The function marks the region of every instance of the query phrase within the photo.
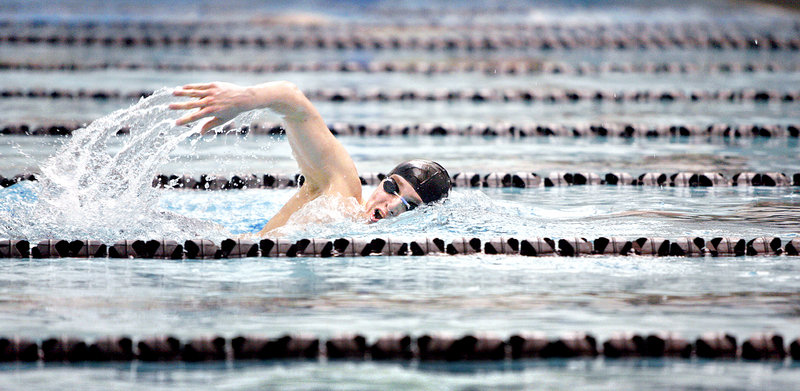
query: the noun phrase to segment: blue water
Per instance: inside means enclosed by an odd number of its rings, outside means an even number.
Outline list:
[[[602,186],[598,187],[521,189],[457,189],[449,200],[442,205],[424,208],[394,220],[386,220],[373,225],[356,223],[331,226],[322,223],[287,232],[294,238],[315,237],[335,238],[349,236],[366,238],[380,236],[420,237],[424,236],[450,239],[463,236],[484,238],[501,236],[561,238],[579,236],[590,238],[615,236],[631,238],[646,236],[680,237],[693,236],[708,238],[731,235],[751,238],[766,235],[790,239],[798,235],[797,217],[800,212],[800,190],[794,188],[772,189],[721,188],[715,189],[638,187],[624,188]],[[295,191],[288,190],[254,190],[226,193],[169,192],[162,199],[163,208],[191,217],[210,220],[229,228],[232,233],[257,232]],[[375,188],[365,187],[365,196]]]
[[[661,237],[674,238],[688,236],[709,239],[722,236],[752,238],[762,236],[776,236],[788,241],[798,235],[797,217],[800,212],[800,190],[794,187],[778,188],[727,187],[723,188],[681,188],[594,186],[563,188],[507,189],[455,189],[448,200],[438,205],[424,207],[395,219],[391,219],[368,225],[359,222],[337,217],[283,230],[282,234],[290,238],[391,237],[409,238],[436,237],[449,240],[460,237],[550,237],[555,238],[584,237],[591,239],[599,237]],[[259,232],[266,223],[296,191],[291,189],[256,189],[236,191],[192,191],[160,190],[159,209],[190,218],[217,224],[221,228],[206,237],[218,242],[233,235]],[[37,231],[33,228],[27,231],[3,228],[10,237],[37,240],[53,237],[72,240],[90,237],[110,242],[131,238],[129,232],[137,232],[129,225],[120,224],[118,230],[88,230],[81,234],[71,230],[52,229]],[[21,205],[37,201],[37,183],[23,183],[0,191],[0,211],[13,215],[20,212]],[[196,238],[190,230],[172,238],[182,240]],[[363,190],[365,198],[375,189],[366,185]],[[157,236],[157,229],[146,238]]]

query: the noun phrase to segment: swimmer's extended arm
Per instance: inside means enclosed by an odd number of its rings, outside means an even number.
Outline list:
[[[332,134],[317,110],[302,92],[290,82],[270,82],[248,87],[243,87],[228,83],[191,84],[175,91],[173,95],[199,98],[192,101],[169,105],[173,109],[200,109],[179,119],[176,125],[182,125],[207,117],[213,118],[201,128],[203,133],[230,120],[240,113],[258,108],[268,108],[284,117],[287,137],[298,164],[305,179],[305,183],[298,192],[269,222],[261,233],[283,225],[291,214],[309,201],[322,194],[337,193],[347,197],[355,197],[360,203],[361,197],[361,184],[353,161],[342,145]]]

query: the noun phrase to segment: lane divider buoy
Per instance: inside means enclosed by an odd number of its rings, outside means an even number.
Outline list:
[[[135,62],[131,61],[94,63],[84,62],[61,62],[55,63],[10,61],[0,61],[0,71],[63,72],[82,72],[112,70],[126,70],[131,71],[152,70],[172,72],[192,72],[199,71],[255,73],[302,72],[376,73],[437,74],[466,73],[482,73],[488,75],[526,75],[545,74],[592,75],[609,73],[630,74],[693,74],[704,73],[709,74],[760,73],[793,73],[800,72],[800,64],[786,64],[777,62],[747,63],[733,62],[702,64],[680,62],[604,63],[597,64],[583,63],[546,62],[529,60],[461,61],[438,62],[434,61],[375,61],[361,62],[353,61],[298,63],[289,62],[281,63],[257,63],[239,64],[219,63],[215,64],[146,62]]]
[[[408,256],[439,255],[499,254],[527,256],[557,256],[568,257],[591,256],[680,256],[684,257],[755,256],[799,256],[800,238],[792,238],[784,244],[779,237],[760,237],[749,239],[738,237],[715,237],[708,240],[700,237],[682,237],[670,239],[655,237],[643,237],[632,239],[613,237],[601,237],[591,240],[581,237],[555,239],[544,237],[525,238],[503,237],[490,238],[464,237],[446,241],[439,238],[421,238],[410,240],[401,240],[394,238],[359,238],[345,237],[336,239],[314,238],[294,240],[279,238],[247,239],[224,239],[219,244],[207,239],[192,239],[181,242],[169,239],[147,240],[119,240],[112,244],[90,239],[74,240],[45,239],[35,243],[24,240],[0,239],[0,258],[34,259],[62,258],[220,259],[261,257],[272,258],[317,257]]]
[[[189,362],[263,360],[313,360],[324,358],[331,360],[351,360],[462,361],[495,361],[533,359],[596,358],[616,359],[655,358],[688,359],[692,358],[738,360],[742,362],[800,360],[800,339],[792,340],[787,347],[782,335],[775,333],[755,333],[740,343],[734,335],[720,332],[704,333],[693,341],[671,332],[660,332],[647,335],[630,332],[615,333],[600,343],[592,334],[575,332],[551,339],[538,332],[522,332],[504,339],[491,333],[467,334],[459,337],[445,334],[427,334],[416,337],[406,334],[385,335],[372,341],[357,333],[337,335],[326,340],[312,335],[285,335],[277,337],[266,337],[254,335],[240,335],[229,339],[221,336],[209,336],[183,339],[168,335],[145,337],[137,341],[127,336],[110,336],[89,340],[67,336],[48,338],[40,341],[18,336],[0,337],[0,362],[54,362],[65,363],[131,361],[182,361]]]
[[[715,31],[701,31],[678,27],[680,32],[653,29],[646,25],[637,26],[636,31],[616,32],[597,31],[592,33],[575,29],[543,31],[511,30],[483,31],[467,30],[460,32],[446,31],[432,34],[423,27],[400,34],[370,29],[347,31],[301,31],[253,32],[237,34],[186,31],[150,33],[127,31],[116,32],[67,29],[49,31],[31,30],[0,30],[0,45],[32,45],[130,48],[135,47],[184,47],[232,49],[242,47],[269,49],[318,50],[415,50],[438,51],[488,51],[513,49],[556,50],[589,49],[612,50],[663,50],[678,49],[772,51],[800,51],[800,39],[794,34],[767,27],[767,31],[749,31],[741,29],[725,29],[723,33]]]
[[[630,123],[603,123],[572,125],[525,123],[499,123],[495,124],[475,123],[460,125],[444,123],[389,124],[336,122],[327,125],[329,129],[335,136],[353,136],[376,137],[416,135],[429,136],[526,137],[609,137],[632,138],[706,137],[741,138],[756,137],[760,138],[781,137],[800,138],[800,124],[763,124],[751,123],[731,124],[717,123],[704,125],[688,124],[675,124],[653,125]],[[32,123],[8,123],[0,126],[0,135],[66,136],[87,125],[78,121],[36,124]],[[223,126],[221,135],[285,135],[285,130],[280,123],[252,123],[239,126],[230,124]],[[123,125],[117,131],[117,135],[130,135],[130,127]]]
[[[529,188],[597,185],[618,186],[702,187],[783,187],[800,186],[800,173],[788,174],[777,172],[742,172],[734,174],[730,179],[717,172],[680,172],[669,175],[661,172],[648,172],[635,176],[625,172],[616,172],[601,174],[590,172],[552,172],[545,176],[530,172],[495,172],[484,174],[469,172],[456,172],[451,176],[453,187],[482,188]],[[204,190],[277,189],[299,187],[304,183],[304,177],[299,174],[240,174],[229,176],[221,174],[203,174],[197,177],[191,175],[159,174],[152,181],[153,187],[169,189]],[[37,181],[36,174],[24,173],[7,178],[0,176],[0,187],[8,187],[23,181]],[[387,175],[383,173],[364,173],[359,176],[362,185],[377,186]]]

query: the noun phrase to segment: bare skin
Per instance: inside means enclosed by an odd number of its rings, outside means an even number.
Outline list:
[[[264,236],[277,228],[284,226],[292,215],[308,203],[323,195],[336,195],[344,197],[354,197],[364,208],[362,216],[374,222],[384,218],[395,216],[405,211],[405,206],[397,195],[388,193],[379,185],[367,200],[363,200],[360,179],[353,160],[342,145],[332,134],[317,110],[299,89],[290,82],[279,81],[244,87],[229,83],[218,82],[186,85],[172,93],[176,96],[197,98],[191,101],[171,104],[170,108],[176,110],[197,110],[177,119],[176,125],[184,125],[206,118],[211,119],[202,126],[201,134],[229,121],[242,112],[264,108],[270,109],[283,117],[288,141],[306,181],[257,235]],[[422,204],[421,198],[404,178],[393,175],[400,188],[399,194],[410,202]]]

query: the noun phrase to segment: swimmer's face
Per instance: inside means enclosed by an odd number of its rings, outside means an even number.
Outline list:
[[[365,213],[372,223],[382,219],[396,216],[417,206],[422,204],[421,198],[408,181],[398,175],[392,175],[381,182],[367,200],[365,204]]]

